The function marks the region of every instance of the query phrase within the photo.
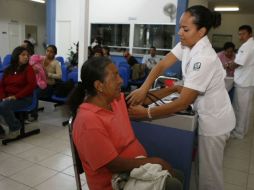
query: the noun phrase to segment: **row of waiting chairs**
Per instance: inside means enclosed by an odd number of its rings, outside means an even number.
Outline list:
[[[181,78],[182,78],[181,64],[180,62],[178,63],[173,65],[165,71],[163,75],[167,77],[171,77],[180,79]],[[117,65],[121,63],[127,63],[125,58],[123,56],[117,55],[112,55],[111,58],[114,64],[115,63]],[[130,85],[134,84],[132,85],[137,85],[137,86],[143,83],[140,82],[142,81],[131,81],[130,80]],[[135,57],[139,64],[140,63],[142,62],[142,57]],[[125,88],[127,83],[125,81],[125,83],[123,87]],[[131,84],[131,82],[132,82],[134,83]],[[124,72],[123,70],[122,72]]]
[[[118,69],[120,75],[123,80],[123,83],[122,88],[125,92],[126,91],[130,90],[130,86],[135,86],[140,87],[144,82],[148,74],[149,73],[145,73],[145,76],[143,78],[136,80],[132,80],[131,77],[131,69],[127,62],[125,61],[116,63],[115,64]]]

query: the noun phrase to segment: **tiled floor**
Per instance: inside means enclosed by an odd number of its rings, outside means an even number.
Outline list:
[[[38,121],[26,126],[30,128],[38,127],[42,130],[40,134],[29,137],[25,139],[10,143],[6,146],[0,145],[0,190],[75,190],[76,188],[71,154],[67,127],[62,127],[61,125],[62,121],[66,120],[65,114],[60,107],[53,109],[54,108],[52,103],[40,102],[45,108],[44,112],[40,112]],[[83,189],[88,189],[84,175],[81,176],[83,187]]]
[[[65,114],[60,107],[54,110],[52,103],[41,102],[45,108],[44,112],[40,112],[39,121],[28,125],[30,127],[40,127],[41,133],[16,142],[12,142],[6,146],[0,145],[0,190],[75,190],[76,187],[74,175],[67,127],[62,127],[61,123],[66,119]],[[249,132],[246,138],[242,140],[230,139],[227,145],[225,152],[224,170],[225,178],[225,190],[254,190],[254,129],[252,128]],[[84,175],[80,177],[82,178],[83,189],[88,189]],[[193,176],[192,175],[191,190],[196,190]]]

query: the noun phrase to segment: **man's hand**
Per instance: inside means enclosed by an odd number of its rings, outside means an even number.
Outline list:
[[[139,105],[143,103],[146,97],[147,91],[146,93],[143,89],[142,91],[142,88],[138,88],[140,89],[137,89],[133,91],[126,97],[127,101],[128,104],[131,105]]]

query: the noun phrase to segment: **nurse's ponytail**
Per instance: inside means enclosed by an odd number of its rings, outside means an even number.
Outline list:
[[[212,13],[211,11],[212,17],[212,27],[215,28],[219,27],[221,24],[221,14],[219,12],[213,11]]]
[[[189,12],[195,19],[194,18],[194,23],[197,27],[199,29],[203,27],[204,27],[207,29],[206,34],[208,33],[211,28],[211,27],[216,28],[221,25],[221,14],[218,12],[213,12],[211,11],[207,8],[201,5],[197,5],[187,8],[185,12]]]

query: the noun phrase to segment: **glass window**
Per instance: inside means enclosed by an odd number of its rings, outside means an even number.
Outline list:
[[[175,31],[175,25],[158,25],[140,24],[135,24],[134,29],[134,48],[138,47],[143,49],[144,48],[149,48],[154,45],[157,49],[168,50],[172,49],[173,42],[175,35],[174,37]]]
[[[129,43],[130,25],[128,24],[91,24],[91,44],[95,38],[99,39],[100,43],[103,45],[109,46],[112,47],[129,47]]]

